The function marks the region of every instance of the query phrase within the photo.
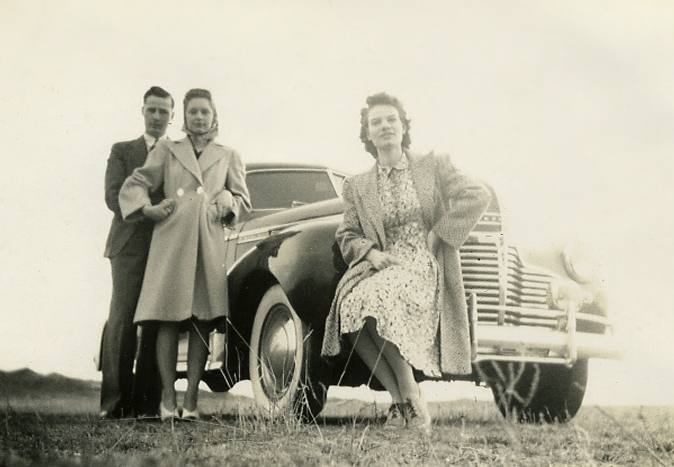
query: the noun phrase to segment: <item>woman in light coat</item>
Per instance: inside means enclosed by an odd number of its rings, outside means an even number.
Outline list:
[[[344,218],[335,236],[349,269],[341,279],[327,320],[322,355],[326,357],[334,356],[343,351],[342,336],[346,337],[360,357],[391,395],[393,402],[387,414],[386,427],[413,427],[428,431],[432,420],[413,373],[414,367],[430,375],[471,373],[468,319],[458,251],[489,204],[490,194],[481,184],[458,171],[451,163],[448,156],[416,155],[410,152],[409,120],[399,99],[384,93],[369,96],[366,108],[361,110],[361,140],[377,162],[371,170],[346,179],[343,189]]]
[[[185,329],[189,331],[187,386],[181,417],[188,419],[198,418],[197,399],[199,385],[208,353],[208,333],[228,311],[228,301],[223,224],[234,225],[242,214],[250,211],[249,195],[245,180],[245,167],[237,152],[214,141],[218,131],[217,114],[209,90],[191,89],[184,98],[184,131],[188,137],[177,141],[161,141],[149,155],[145,164],[133,172],[123,185],[119,197],[122,214],[126,221],[148,218],[156,222],[154,230],[142,289],[134,320],[137,324],[158,326],[157,351],[159,371],[163,387],[159,414],[163,420],[178,417],[175,387],[177,354],[179,332]],[[165,201],[153,206],[148,194],[163,186]]]

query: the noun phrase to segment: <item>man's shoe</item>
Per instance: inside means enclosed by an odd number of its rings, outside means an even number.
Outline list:
[[[113,411],[108,411],[104,410],[99,413],[99,420],[105,421],[110,420],[115,420],[120,418],[118,414],[117,414]]]
[[[136,417],[134,417],[138,420],[156,420],[159,416],[158,412],[156,413],[136,413]]]
[[[133,411],[130,409],[118,409],[111,410],[104,410],[99,413],[99,420],[112,420],[127,419],[134,418]]]

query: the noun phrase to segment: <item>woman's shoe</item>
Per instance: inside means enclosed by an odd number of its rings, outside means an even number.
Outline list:
[[[179,415],[177,408],[175,408],[172,410],[168,409],[164,407],[163,403],[160,403],[159,409],[160,415],[160,419],[162,422],[166,422],[171,421],[171,420],[180,418]]]
[[[392,403],[388,410],[386,420],[384,424],[384,429],[397,429],[404,428],[406,423],[404,413],[404,403],[394,402],[396,403]]]
[[[415,399],[407,398],[405,402],[404,408],[408,427],[422,431],[426,433],[430,433],[431,425],[431,417],[425,402],[422,398]]]
[[[181,417],[181,420],[188,421],[196,421],[200,419],[200,413],[198,408],[193,411],[190,411],[184,408],[183,408]]]

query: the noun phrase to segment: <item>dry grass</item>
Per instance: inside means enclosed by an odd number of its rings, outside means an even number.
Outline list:
[[[435,425],[430,437],[410,430],[389,431],[382,428],[381,419],[386,408],[370,402],[331,400],[315,424],[301,424],[289,416],[281,416],[271,421],[261,415],[248,400],[221,394],[203,393],[203,411],[209,415],[201,422],[167,424],[154,420],[99,421],[96,416],[97,388],[81,388],[69,397],[56,394],[2,394],[4,400],[0,415],[0,466],[267,466],[272,465],[289,466],[354,465],[359,466],[436,465],[485,466],[643,466],[674,465],[674,407],[583,408],[575,419],[568,424],[519,425],[503,419],[493,403],[466,401],[431,404]]]

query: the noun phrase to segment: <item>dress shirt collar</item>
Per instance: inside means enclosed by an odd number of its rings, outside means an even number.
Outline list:
[[[151,148],[155,145],[157,141],[165,139],[168,139],[167,135],[165,134],[159,138],[156,139],[155,137],[150,135],[144,132],[143,137],[144,139],[146,144],[146,148],[147,148],[149,152]]]
[[[394,169],[401,170],[401,171],[407,169],[409,166],[409,162],[406,154],[404,152],[401,158],[394,166],[382,166],[377,163],[378,171],[379,173],[388,177]]]

